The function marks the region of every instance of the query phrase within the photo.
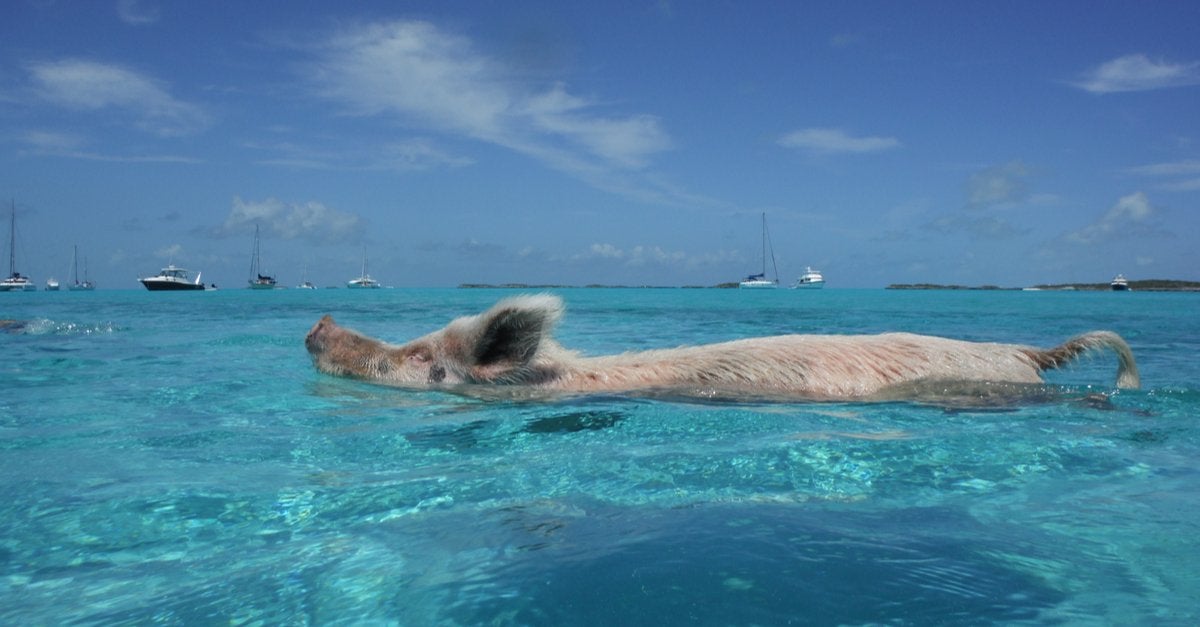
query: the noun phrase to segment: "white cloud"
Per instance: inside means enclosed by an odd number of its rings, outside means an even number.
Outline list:
[[[444,31],[425,21],[392,21],[345,30],[319,47],[314,77],[323,96],[343,102],[356,113],[366,115],[390,114],[531,155],[556,167],[587,175],[592,168],[638,169],[645,166],[650,155],[670,147],[670,140],[655,117],[647,115],[607,116],[596,113],[597,104],[568,93],[562,84],[534,89],[502,63],[477,51],[470,40]]]
[[[1080,81],[1073,83],[1078,87],[1093,93],[1106,93],[1140,91],[1192,85],[1200,83],[1200,62],[1182,63],[1173,63],[1152,60],[1143,54],[1130,54],[1104,63],[1086,72]]]
[[[160,17],[160,13],[158,7],[141,0],[118,0],[117,5],[118,16],[122,22],[132,26],[142,26],[156,23]]]
[[[274,198],[269,198],[256,202],[243,201],[240,197],[235,197],[230,212],[223,225],[214,230],[214,234],[221,237],[228,236],[249,235],[257,223],[266,236],[288,240],[301,239],[316,242],[339,242],[356,241],[361,238],[362,224],[359,216],[334,209],[315,201],[300,204],[286,203]]]
[[[160,136],[173,136],[187,134],[200,130],[208,125],[209,117],[200,107],[176,99],[157,81],[132,70],[117,65],[77,59],[66,59],[58,61],[33,63],[29,67],[38,94],[44,101],[69,109],[91,111],[112,108],[126,110],[133,115],[137,127]]]
[[[1143,192],[1136,192],[1120,198],[1098,221],[1079,230],[1065,235],[1068,241],[1084,244],[1098,243],[1121,236],[1128,230],[1148,222],[1157,213]]]
[[[1159,189],[1170,191],[1194,191],[1200,189],[1200,160],[1185,160],[1183,161],[1153,164],[1131,168],[1127,171],[1132,174],[1163,179],[1172,179],[1155,186]]]
[[[781,146],[801,149],[813,153],[825,154],[868,153],[878,152],[897,148],[902,144],[895,137],[852,137],[840,129],[828,128],[808,128],[791,132],[777,140]]]

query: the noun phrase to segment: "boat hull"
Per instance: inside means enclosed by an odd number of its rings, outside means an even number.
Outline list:
[[[206,287],[202,284],[168,281],[146,280],[141,281],[148,291],[203,291]]]

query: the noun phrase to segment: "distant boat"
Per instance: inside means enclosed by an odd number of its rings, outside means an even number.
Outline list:
[[[364,246],[362,273],[360,277],[351,280],[347,282],[347,287],[351,289],[378,289],[381,287],[378,281],[371,278],[367,271],[367,259],[365,247]]]
[[[248,282],[250,289],[267,290],[276,288],[277,282],[275,278],[261,273],[260,260],[260,251],[259,228],[256,223],[253,247],[250,275]]]
[[[201,281],[200,272],[194,281],[189,281],[189,271],[169,263],[168,267],[162,269],[157,276],[138,279],[149,291],[199,291],[207,289]]]
[[[84,270],[84,279],[81,283],[78,276],[77,249],[77,245],[73,247],[73,264],[72,277],[73,283],[69,287],[69,291],[91,291],[95,289],[94,283],[89,280],[87,274],[87,266],[85,258]]]
[[[824,286],[825,280],[821,272],[810,267],[806,267],[806,271],[795,281],[791,287],[793,289],[819,289]]]
[[[757,274],[751,274],[739,283],[739,288],[746,289],[773,289],[778,287],[778,273],[773,253],[773,247],[771,247],[765,219],[765,211],[762,215],[762,272]],[[775,280],[770,280],[766,279],[766,261],[769,248],[773,267],[775,271]]]
[[[1117,274],[1110,283],[1111,291],[1132,291],[1127,280],[1122,274]]]
[[[47,280],[45,287],[45,291],[60,291],[60,283],[54,278],[52,277]]]
[[[36,286],[33,281],[17,272],[15,268],[15,200],[12,205],[12,215],[10,225],[10,275],[0,282],[0,292],[5,291],[36,291]]]
[[[302,283],[297,286],[297,289],[308,289],[313,290],[317,289],[314,284],[307,280],[307,266],[306,264],[302,276]]]

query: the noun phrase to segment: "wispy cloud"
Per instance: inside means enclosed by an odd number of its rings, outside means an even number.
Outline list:
[[[85,139],[75,134],[40,130],[30,130],[19,138],[25,147],[23,152],[41,156],[60,157],[112,163],[172,163],[187,164],[202,163],[199,159],[177,155],[127,155],[107,154],[89,150]]]
[[[866,136],[858,137],[849,135],[841,129],[831,128],[807,128],[788,133],[778,140],[778,144],[785,147],[798,149],[817,154],[856,154],[880,152],[900,147],[900,141],[893,137]]]
[[[1193,85],[1200,83],[1200,62],[1180,63],[1153,60],[1143,54],[1131,54],[1108,61],[1085,72],[1081,79],[1073,83],[1078,87],[1087,91],[1100,94],[1119,92],[1141,91]]]
[[[470,158],[453,154],[441,148],[434,142],[425,138],[411,138],[406,140],[387,143],[381,146],[351,150],[323,148],[289,142],[246,143],[247,148],[267,152],[273,155],[257,161],[261,164],[298,168],[328,170],[362,170],[407,172],[449,167],[465,167],[475,162]]]
[[[213,236],[221,237],[249,235],[257,224],[266,236],[289,240],[301,239],[316,243],[354,242],[361,239],[363,226],[359,216],[332,208],[314,200],[304,203],[286,203],[274,198],[248,202],[238,197],[234,197],[229,215],[223,224],[210,232]]]
[[[671,148],[672,142],[657,117],[646,114],[605,114],[602,104],[569,92],[565,84],[532,85],[512,67],[479,51],[473,41],[421,21],[394,21],[356,26],[342,31],[315,48],[317,58],[310,69],[320,95],[342,103],[353,113],[361,115],[393,115],[404,122],[505,147],[534,158],[604,189],[623,191],[640,188],[647,195],[671,196],[673,192],[640,175],[653,155]]]
[[[117,11],[119,19],[126,24],[134,26],[142,26],[156,23],[160,17],[160,12],[158,6],[144,0],[117,0]]]
[[[1200,190],[1200,160],[1185,160],[1183,161],[1153,164],[1130,168],[1128,172],[1135,175],[1149,177],[1162,181],[1155,188],[1170,191],[1191,191]]]
[[[723,265],[731,261],[741,261],[736,253],[723,250],[696,255],[681,251],[671,251],[656,245],[636,245],[628,248],[624,248],[608,243],[594,243],[586,250],[571,256],[570,261],[590,263],[608,262],[631,267],[652,266],[672,266],[694,268],[702,266]]]
[[[1025,181],[1030,175],[1028,166],[1019,160],[987,168],[971,175],[967,181],[968,207],[979,208],[1019,202],[1028,198],[1029,194]]]
[[[966,182],[966,203],[958,210],[943,214],[927,224],[931,230],[942,233],[964,233],[974,238],[992,240],[1014,238],[1028,233],[1030,229],[1016,225],[1001,216],[1003,211],[1032,201],[1026,180],[1030,175],[1030,168],[1019,159],[1007,163],[989,167],[972,174]]]
[[[184,251],[182,245],[176,243],[156,250],[154,254],[157,258],[164,259],[171,261],[182,256]]]
[[[176,99],[161,82],[130,69],[117,65],[79,59],[66,59],[57,61],[37,62],[28,66],[37,93],[45,102],[68,109],[84,111],[95,111],[109,108],[127,111],[132,117],[136,127],[159,136],[175,136],[188,134],[204,129],[210,122],[209,116],[198,106]]]
[[[1156,216],[1156,211],[1143,192],[1136,192],[1121,198],[1095,222],[1079,230],[1066,234],[1065,239],[1070,242],[1082,244],[1100,243],[1126,235],[1132,230],[1145,230],[1146,226]]]

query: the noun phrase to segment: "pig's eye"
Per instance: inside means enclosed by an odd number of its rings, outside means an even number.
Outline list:
[[[411,353],[406,357],[410,361],[420,363],[425,363],[430,361],[430,356],[424,352],[419,351]]]

